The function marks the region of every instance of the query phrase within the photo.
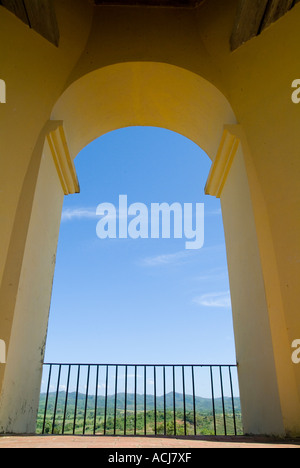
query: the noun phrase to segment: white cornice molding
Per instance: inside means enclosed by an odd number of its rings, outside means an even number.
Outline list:
[[[69,150],[66,137],[64,130],[62,121],[54,121],[50,123],[54,128],[47,134],[47,140],[61,184],[63,191],[65,195],[79,193],[80,189],[75,167],[74,163]]]
[[[232,165],[233,161],[238,149],[240,142],[239,138],[232,134],[225,128],[216,158],[212,165],[207,181],[205,188],[205,194],[214,196],[220,198],[223,189]]]

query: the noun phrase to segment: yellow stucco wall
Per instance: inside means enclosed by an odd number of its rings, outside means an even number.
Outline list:
[[[0,432],[34,433],[35,429],[35,422],[39,400],[39,394],[41,379],[40,373],[45,347],[45,332],[47,328],[49,307],[52,289],[52,281],[54,273],[58,237],[63,199],[63,192],[49,147],[46,143],[42,154],[30,216],[30,220],[25,244],[14,309],[13,324],[10,335],[6,369],[3,377],[3,386],[0,403]],[[26,421],[22,421],[22,407],[27,413]],[[33,355],[37,359],[32,359]],[[1,334],[3,329],[1,325]]]
[[[224,0],[211,0],[198,10],[119,8],[94,8],[85,0],[55,0],[55,6],[61,38],[59,49],[54,47],[4,9],[0,7],[0,76],[7,84],[7,104],[0,104],[0,285],[0,339],[5,339],[8,347],[8,356],[15,354],[18,321],[13,322],[28,299],[20,295],[20,287],[31,268],[32,260],[26,253],[34,237],[36,219],[33,215],[36,197],[43,203],[41,184],[37,189],[48,119],[63,120],[71,154],[74,158],[82,147],[105,132],[129,125],[157,125],[179,132],[199,144],[214,161],[225,125],[240,125],[244,139],[243,153],[233,165],[224,189],[226,220],[238,212],[238,207],[230,215],[230,208],[245,186],[238,177],[247,178],[247,200],[251,222],[251,246],[255,245],[255,267],[259,270],[260,280],[257,286],[261,300],[261,312],[267,339],[265,365],[272,360],[274,368],[265,370],[265,380],[274,383],[273,390],[280,400],[279,408],[275,398],[276,414],[263,427],[253,417],[248,430],[275,432],[300,434],[300,424],[293,415],[299,412],[300,367],[291,363],[289,347],[294,339],[300,338],[299,293],[300,263],[300,183],[300,142],[297,134],[300,121],[300,108],[291,101],[291,82],[299,76],[300,4],[263,33],[234,52],[230,53],[229,40],[234,20],[237,0],[228,0],[224,9]],[[7,396],[11,390],[8,383],[16,371],[11,359],[5,367],[0,366],[0,381],[5,382],[0,400],[0,419],[5,430]],[[239,259],[232,246],[229,266],[235,294],[238,287]],[[243,351],[239,327],[245,327],[249,316],[245,297],[237,302],[245,308],[245,318],[238,318],[237,338]],[[241,367],[254,371],[254,357],[241,351]],[[46,277],[51,285],[52,268],[46,255],[39,268],[46,268]],[[61,208],[61,200],[53,197],[52,204],[54,225]],[[226,235],[230,240],[235,218],[233,222],[225,222]],[[46,329],[41,326],[39,342],[45,338]],[[32,359],[37,359],[38,349],[29,352]],[[257,398],[268,399],[268,394],[258,393]],[[244,382],[243,395],[247,405],[247,393]],[[43,324],[48,312],[45,300]],[[18,395],[11,392],[12,406]],[[29,339],[24,327],[23,340]]]
[[[0,176],[1,196],[0,203],[1,225],[0,262],[0,282],[5,268],[6,253],[9,244],[16,211],[22,187],[35,145],[41,131],[48,120],[53,106],[64,86],[70,72],[76,63],[81,54],[86,42],[92,17],[92,12],[86,3],[79,0],[56,1],[56,9],[59,23],[64,25],[61,29],[61,41],[59,50],[26,26],[12,14],[2,7],[0,13],[0,71],[1,79],[5,80],[7,91],[7,103],[0,106],[0,157],[1,167]],[[80,28],[80,34],[77,33]]]

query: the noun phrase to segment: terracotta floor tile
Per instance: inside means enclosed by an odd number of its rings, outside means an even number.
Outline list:
[[[0,436],[0,448],[96,448],[100,448],[112,450],[126,448],[133,449],[146,448],[153,449],[157,448],[170,449],[218,448],[300,448],[300,440],[292,440],[276,441],[264,438],[250,437],[221,437],[215,438],[211,437],[185,438],[187,439],[177,438],[129,437],[75,436]]]

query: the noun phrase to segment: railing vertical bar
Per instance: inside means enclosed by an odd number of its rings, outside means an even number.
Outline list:
[[[57,385],[55,401],[54,412],[53,416],[52,429],[52,434],[54,434],[55,425],[56,419],[57,408],[59,393],[60,382],[61,374],[61,369],[62,365],[59,365],[59,369],[58,376]]]
[[[52,374],[52,363],[49,368],[48,382],[47,386],[47,390],[45,404],[44,418],[43,423],[42,434],[45,434],[46,414],[47,416],[48,403],[50,387],[51,378]]]
[[[227,435],[226,415],[225,404],[224,397],[223,384],[222,367],[223,366],[219,366],[220,380],[221,390],[222,402],[223,416],[223,420],[225,436]]]
[[[79,384],[80,378],[80,373],[81,367],[79,364],[78,366],[77,382],[76,389],[75,403],[74,414],[73,431],[73,435],[75,434],[76,426],[77,409],[78,401]]]
[[[163,370],[163,383],[164,401],[164,433],[165,437],[167,435],[167,431],[166,426],[167,426],[166,419],[166,369],[164,365]]]
[[[115,381],[115,397],[114,414],[114,435],[116,435],[116,428],[117,410],[117,401],[118,383],[118,370],[119,366],[117,365],[116,364]]]
[[[231,366],[228,366],[229,374],[230,384],[231,394],[232,406],[233,414],[234,430],[234,434],[236,437],[237,433],[236,419],[235,410],[235,405],[234,401],[233,386],[232,379]]]
[[[83,431],[83,435],[85,435],[86,425],[87,406],[88,404],[88,392],[89,388],[90,374],[90,366],[89,364],[88,369],[87,377],[86,390],[85,406],[84,413]]]
[[[127,395],[128,377],[128,367],[126,364],[125,369],[125,397],[124,414],[124,434],[126,437],[127,431]]]
[[[146,415],[147,407],[147,401],[146,403],[147,396],[146,391],[147,393],[147,369],[145,365],[144,367],[144,434],[146,437],[147,433],[147,413]]]
[[[192,382],[193,400],[193,407],[194,425],[194,434],[196,437],[197,433],[197,428],[196,411],[196,407],[195,390],[195,383],[194,370],[194,366],[191,366],[192,370]]]
[[[67,386],[66,389],[66,397],[64,411],[63,423],[62,430],[62,434],[64,435],[65,430],[65,426],[67,411],[68,399],[69,389],[70,381],[71,367],[73,366],[69,365],[68,368]]]
[[[94,424],[93,435],[97,434],[96,433],[97,417],[98,399],[98,394],[99,376],[99,365],[97,365],[96,376],[96,381],[95,396],[95,400],[94,417]]]
[[[156,371],[156,366],[154,366],[154,421],[155,435],[157,435],[157,388]]]
[[[233,386],[232,379],[231,366],[228,366],[229,372],[230,386],[231,390],[232,408],[233,412],[234,430],[234,435],[237,436],[237,427],[236,422],[235,405],[234,401]]]
[[[210,366],[210,372],[211,382],[212,400],[213,414],[214,428],[214,432],[215,436],[217,435],[216,422],[215,405],[214,392],[213,375],[212,366]]]
[[[107,412],[108,394],[108,383],[109,371],[109,367],[107,364],[106,369],[106,379],[105,396],[105,406],[104,423],[104,435],[106,435],[107,423]]]
[[[186,398],[185,381],[185,368],[186,367],[182,366],[182,375],[183,393],[183,398],[184,416],[184,434],[186,437],[187,433],[187,428],[186,411]]]
[[[138,434],[137,433],[137,366],[135,366],[135,379],[134,396],[134,435]]]
[[[174,425],[174,433],[175,437],[177,435],[176,420],[176,391],[175,374],[175,367],[173,364],[172,368],[173,366],[173,407]]]

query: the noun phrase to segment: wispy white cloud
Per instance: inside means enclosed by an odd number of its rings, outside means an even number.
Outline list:
[[[203,272],[202,274],[194,278],[194,281],[203,281],[221,279],[226,279],[228,276],[228,272],[223,266],[222,268],[218,267],[217,268],[213,268]]]
[[[218,216],[222,215],[222,211],[221,208],[219,208],[214,210],[208,211],[206,211],[206,215],[211,216]]]
[[[199,251],[186,250],[182,250],[175,253],[169,254],[164,254],[156,256],[151,257],[147,257],[141,260],[140,263],[144,266],[149,267],[153,267],[167,265],[173,265],[180,264],[187,261],[188,260]]]
[[[207,294],[202,295],[194,298],[193,303],[197,304],[197,305],[205,307],[226,308],[230,308],[231,306],[231,300],[230,293],[231,292],[228,291],[224,292],[215,292]]]
[[[139,264],[143,266],[149,267],[153,267],[167,265],[177,265],[193,261],[200,255],[204,253],[211,255],[217,255],[218,252],[224,249],[224,244],[216,244],[218,245],[207,246],[209,247],[204,246],[202,249],[188,250],[183,250],[170,254],[165,254],[154,256],[144,258],[140,260]],[[214,278],[214,273],[212,270],[208,278]],[[201,279],[202,275],[194,279]]]
[[[67,221],[71,221],[75,219],[79,220],[82,219],[97,219],[100,217],[96,215],[96,208],[92,208],[82,207],[80,208],[74,208],[64,209],[62,213],[62,217],[61,220],[65,222]]]
[[[61,221],[67,221],[87,219],[91,219],[100,220],[101,215],[97,214],[97,207],[78,207],[74,208],[63,209]],[[126,219],[126,213],[119,212],[119,209],[114,212],[106,213],[105,216],[106,219],[114,219],[116,215],[116,219]]]

